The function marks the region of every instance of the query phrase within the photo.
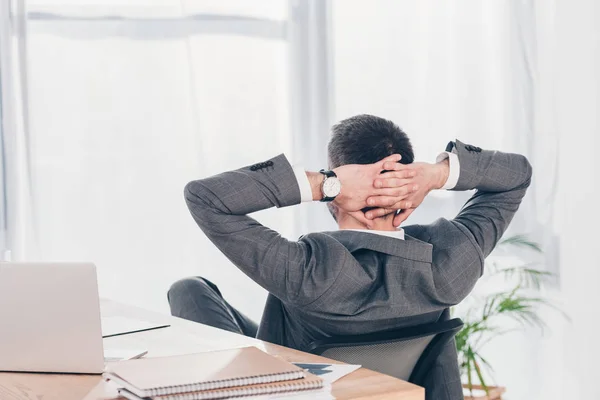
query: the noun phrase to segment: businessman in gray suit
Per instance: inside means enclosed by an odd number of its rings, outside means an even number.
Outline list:
[[[226,302],[214,283],[202,278],[188,278],[174,283],[168,294],[172,314],[181,317],[304,351],[312,341],[332,336],[363,334],[436,321],[447,316],[447,309],[465,299],[483,272],[484,262],[509,225],[530,183],[532,170],[525,156],[486,150],[452,141],[434,164],[415,162],[409,138],[393,122],[369,115],[358,115],[334,125],[328,147],[329,171],[307,172],[291,165],[284,155],[246,167],[189,183],[185,189],[185,198],[194,219],[211,241],[243,272],[269,292],[261,323],[257,325]],[[339,227],[338,231],[309,233],[296,241],[287,240],[247,215],[263,209],[296,205],[302,201],[326,201]],[[422,201],[429,192],[436,189],[477,190],[453,220],[439,219],[428,225],[413,225],[397,228]],[[455,345],[453,340],[446,347],[430,372],[426,384],[427,399],[463,399]]]

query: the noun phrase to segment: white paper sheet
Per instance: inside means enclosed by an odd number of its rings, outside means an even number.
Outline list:
[[[104,362],[112,362],[124,360],[128,360],[141,358],[147,354],[147,350],[141,349],[124,349],[113,348],[109,349],[104,349]]]
[[[305,369],[314,375],[316,375],[323,379],[328,386],[332,384],[339,379],[355,371],[361,367],[361,365],[341,364],[306,363],[293,363],[301,368]]]

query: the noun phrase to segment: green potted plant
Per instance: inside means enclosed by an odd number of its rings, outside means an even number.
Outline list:
[[[514,265],[506,262],[486,262],[486,272],[483,280],[501,279],[506,290],[480,296],[473,294],[466,299],[465,306],[452,312],[463,319],[464,327],[456,336],[456,342],[462,376],[466,381],[463,386],[468,393],[465,399],[480,399],[499,400],[505,388],[490,385],[485,377],[493,372],[492,366],[481,354],[482,348],[497,337],[510,331],[521,330],[529,326],[533,326],[543,329],[545,325],[538,312],[539,308],[543,306],[553,307],[550,301],[542,296],[541,290],[545,282],[553,276],[550,272],[535,268],[535,264]],[[542,253],[541,247],[523,235],[515,235],[502,240],[495,251],[512,249],[537,253]],[[515,327],[505,328],[508,319],[516,322]],[[477,392],[481,393],[479,397],[475,397]]]

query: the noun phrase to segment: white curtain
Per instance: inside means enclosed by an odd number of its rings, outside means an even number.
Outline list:
[[[598,193],[598,170],[594,155],[599,131],[598,116],[600,92],[600,8],[596,1],[502,1],[390,1],[333,0],[334,85],[334,120],[365,112],[387,117],[397,122],[412,138],[419,159],[432,160],[448,141],[457,138],[483,147],[527,154],[534,167],[534,182],[509,233],[527,233],[542,244],[545,252],[544,266],[560,278],[546,294],[555,300],[570,317],[570,322],[552,311],[544,314],[549,326],[544,335],[533,329],[500,337],[485,349],[486,358],[494,365],[496,382],[508,387],[507,399],[551,399],[600,398],[600,389],[594,384],[600,352],[596,337],[599,302],[596,295],[600,264],[594,250],[598,213],[594,210]],[[428,222],[440,216],[452,217],[469,194],[435,193],[414,215],[411,222]]]
[[[203,275],[218,284],[231,303],[258,320],[267,293],[239,272],[204,236],[190,217],[181,192],[188,181],[252,163],[285,152],[297,163],[316,164],[312,150],[317,130],[328,126],[326,107],[315,117],[312,101],[322,89],[313,82],[325,81],[325,69],[306,67],[315,54],[323,54],[323,42],[305,40],[313,28],[323,36],[325,3],[276,0],[256,2],[236,1],[159,1],[69,2],[49,0],[33,0],[28,3],[28,30],[29,128],[27,148],[34,204],[20,203],[20,208],[35,217],[38,252],[12,255],[14,260],[90,260],[97,264],[101,296],[166,312],[166,293],[171,283],[185,276]],[[259,213],[258,219],[294,239],[307,219],[300,208]],[[291,87],[303,89],[305,96],[301,100],[291,94]],[[301,129],[291,120],[307,122]]]
[[[600,398],[600,388],[595,382],[599,373],[600,345],[597,339],[599,324],[597,319],[600,303],[597,284],[600,280],[600,262],[597,251],[597,228],[600,224],[600,215],[597,210],[600,182],[596,151],[600,129],[600,5],[595,0],[583,0],[572,2],[564,0],[555,0],[554,14],[547,21],[547,38],[551,38],[546,45],[547,61],[544,68],[549,89],[545,95],[552,95],[553,107],[547,110],[560,137],[557,200],[555,211],[555,219],[552,229],[559,236],[557,256],[560,268],[560,293],[570,318],[569,322],[558,319],[551,328],[551,334],[543,338],[543,346],[539,353],[540,381],[548,383],[542,386],[540,398]],[[545,3],[540,0],[537,8],[541,8]]]
[[[516,3],[501,1],[460,1],[448,2],[372,1],[367,7],[364,1],[334,1],[333,18],[335,48],[334,52],[335,120],[359,113],[371,113],[395,120],[411,137],[418,158],[432,161],[439,152],[444,150],[448,141],[459,138],[463,141],[477,143],[480,147],[522,152],[532,157],[531,141],[534,133],[531,91],[532,82],[527,75],[531,55],[520,44],[520,37],[513,7]],[[464,199],[465,195],[455,195],[456,199],[449,202],[450,193],[436,193],[425,206],[414,214],[414,221],[430,220],[431,210],[442,211],[443,216],[452,216]],[[512,228],[527,231],[534,218],[522,218],[527,212],[523,212]],[[553,163],[558,153],[549,146],[550,152],[545,154],[548,163]],[[531,211],[528,203],[523,208]]]
[[[28,103],[28,82],[26,48],[26,22],[24,1],[6,1],[0,3],[0,178],[0,260],[10,260],[11,258],[36,257],[38,252],[36,231],[34,227],[33,200],[31,193],[32,185],[30,163],[30,123]]]

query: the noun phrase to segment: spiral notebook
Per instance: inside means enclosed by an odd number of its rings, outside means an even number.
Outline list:
[[[148,358],[144,359],[123,361],[108,366],[103,375],[104,379],[109,381],[141,398],[179,394],[189,392],[197,392],[241,386],[255,385],[283,381],[290,381],[304,378],[305,374],[304,370],[282,359],[270,355],[254,347],[243,348],[168,357]]]
[[[208,400],[238,397],[280,394],[294,392],[315,390],[323,388],[323,379],[309,373],[308,372],[304,378],[287,381],[282,381],[270,383],[249,385],[208,390],[156,396],[148,397],[152,400]],[[140,397],[130,392],[126,389],[119,389],[120,396],[130,400],[145,400],[149,398]]]

